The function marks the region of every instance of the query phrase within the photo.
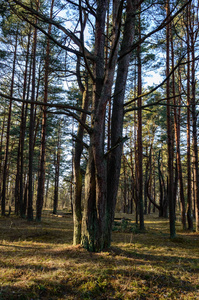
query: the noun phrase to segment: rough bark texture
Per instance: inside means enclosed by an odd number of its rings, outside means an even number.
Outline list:
[[[81,243],[81,235],[82,213],[82,205],[81,201],[82,197],[82,176],[83,176],[80,163],[81,156],[83,149],[83,139],[84,129],[83,124],[85,124],[86,120],[86,113],[81,113],[80,120],[81,118],[81,124],[79,124],[76,140],[75,144],[74,159],[74,179],[75,185],[74,189],[73,210],[74,231],[73,234],[73,244],[76,245]],[[82,108],[87,111],[89,99],[88,96],[88,91],[87,87],[86,87],[83,92],[82,99]]]
[[[93,95],[93,105],[92,132],[90,136],[91,145],[89,159],[86,176],[84,210],[82,232],[82,243],[89,251],[99,251],[110,246],[111,240],[111,232],[114,215],[120,171],[122,151],[122,144],[123,114],[123,106],[125,90],[130,54],[125,55],[122,59],[119,60],[117,72],[115,91],[113,99],[113,103],[111,137],[111,148],[108,154],[105,156],[105,148],[104,141],[106,106],[111,96],[111,90],[113,85],[114,73],[117,60],[119,33],[121,18],[121,2],[115,1],[113,9],[113,24],[114,32],[112,45],[109,58],[108,66],[105,70],[104,50],[105,42],[104,38],[105,28],[106,9],[108,4],[106,0],[98,1],[98,6],[96,14],[96,23],[95,52],[97,59],[94,68],[94,73],[95,81]],[[135,8],[132,1],[127,1],[125,26],[123,36],[123,41],[121,47],[122,54],[126,49],[132,45],[134,34],[134,18]]]

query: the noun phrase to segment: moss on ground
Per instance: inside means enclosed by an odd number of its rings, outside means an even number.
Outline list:
[[[79,246],[72,246],[72,232],[73,228],[71,215],[55,216],[45,212],[42,222],[38,223],[22,220],[14,216],[0,218],[0,300],[15,299],[27,300],[34,299],[61,299],[126,299],[199,299],[199,234],[180,230],[181,226],[177,222],[177,238],[171,241],[168,232],[169,225],[168,220],[159,219],[155,213],[146,217],[146,229],[144,233],[140,233],[132,220],[133,216],[126,215],[116,216],[122,220],[129,218],[128,222],[122,221],[121,226],[117,219],[115,226],[117,227],[113,233],[113,241],[112,246],[109,250],[98,253],[90,253]]]

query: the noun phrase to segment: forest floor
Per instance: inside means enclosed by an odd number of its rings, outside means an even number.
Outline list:
[[[72,216],[67,214],[54,216],[46,212],[41,223],[28,222],[15,216],[5,217],[0,217],[0,300],[13,299],[28,300],[44,299],[48,300],[59,299],[93,299],[125,299],[199,299],[199,234],[181,230],[180,222],[176,222],[177,236],[172,242],[169,237],[169,225],[168,220],[163,219],[154,214],[145,217],[146,230],[141,234],[134,224],[134,217],[130,215],[118,215],[114,226],[112,247],[106,251],[98,253],[90,253],[79,246],[72,246]],[[121,219],[122,216],[130,220]]]

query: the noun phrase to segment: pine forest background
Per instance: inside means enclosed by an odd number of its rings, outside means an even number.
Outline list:
[[[143,231],[145,215],[158,212],[159,216],[170,219],[170,232],[171,238],[175,236],[175,220],[181,220],[183,229],[199,231],[199,192],[198,137],[199,87],[198,82],[199,34],[199,2],[195,0],[189,1],[168,0],[122,1],[53,0],[49,1],[41,0],[5,0],[0,2],[0,178],[1,212],[3,216],[13,213],[29,220],[41,221],[44,208],[50,210],[55,214],[60,210],[74,213],[74,244],[81,242],[81,215],[90,214],[86,202],[88,194],[86,183],[94,177],[100,186],[101,171],[97,150],[103,145],[103,157],[110,157],[118,148],[123,148],[117,169],[120,173],[119,181],[112,178],[116,183],[117,202],[113,212],[134,213],[136,223]],[[114,125],[120,122],[114,107],[117,87],[116,74],[120,69],[120,62],[129,57],[127,79],[123,81],[124,99],[120,115],[122,119],[122,134],[113,141]],[[90,250],[103,249],[106,244],[102,238],[95,244],[88,234],[84,233],[83,245]],[[93,132],[97,131],[98,119],[93,112],[102,110],[101,134],[94,138]],[[95,172],[87,176],[91,159],[90,149],[94,150]],[[106,101],[101,101],[103,88],[111,79],[113,83],[107,89]],[[100,226],[100,209],[96,208],[98,219],[96,227],[103,231]],[[126,21],[130,17],[133,21],[132,27]],[[94,145],[99,139],[100,143],[95,149]],[[103,64],[103,72],[100,72],[100,64]],[[97,40],[102,30],[101,41]],[[97,103],[103,104],[97,108]],[[132,29],[134,36],[130,36]]]

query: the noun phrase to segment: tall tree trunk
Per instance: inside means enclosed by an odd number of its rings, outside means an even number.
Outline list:
[[[183,180],[181,162],[180,143],[180,124],[179,115],[177,112],[176,103],[175,80],[175,76],[173,71],[172,78],[172,86],[173,94],[174,114],[174,125],[175,135],[176,147],[177,165],[177,169],[179,182],[180,192],[181,212],[181,219],[183,227],[183,229],[186,229],[186,213],[185,202],[183,184]],[[174,69],[174,52],[173,37],[171,33],[171,45],[172,65],[172,69]],[[176,187],[176,193],[177,191],[177,185],[175,185]]]
[[[15,187],[15,213],[19,214],[18,213],[18,209],[20,213],[21,218],[22,216],[23,218],[23,193],[20,189],[20,183],[21,179],[23,182],[23,159],[24,161],[23,152],[24,147],[25,131],[26,124],[27,110],[27,105],[23,101],[21,109],[21,115],[20,134],[18,146],[17,168],[16,180]],[[28,65],[29,61],[29,53],[30,43],[31,29],[29,30],[27,47],[26,60],[24,74],[23,90],[23,94],[22,99],[25,100],[27,88]],[[21,194],[22,192],[22,196],[20,196]]]
[[[191,103],[192,120],[193,132],[193,146],[194,160],[194,164],[196,180],[195,182],[196,186],[195,185],[196,191],[196,231],[199,231],[199,176],[198,157],[198,153],[197,134],[197,119],[196,106],[195,91],[196,87],[195,68],[195,49],[194,42],[195,44],[193,30],[192,28],[191,37],[191,57],[192,61],[191,72],[191,89],[192,87],[191,96],[192,96]]]
[[[166,45],[167,49],[166,66],[166,77],[168,78],[166,83],[167,105],[167,134],[168,156],[168,193],[169,209],[170,231],[170,238],[174,238],[176,234],[175,231],[175,216],[174,197],[174,193],[173,187],[174,189],[173,182],[174,184],[173,171],[173,143],[172,122],[171,114],[170,101],[170,81],[168,77],[169,76],[170,56],[170,49],[169,45],[170,43],[170,34],[171,36],[170,27],[170,22],[166,27]],[[169,0],[167,0],[166,3],[166,10],[168,18],[169,18],[170,14],[170,5]]]
[[[5,157],[3,171],[3,177],[2,181],[3,181],[2,185],[1,202],[1,211],[2,215],[5,215],[6,196],[6,194],[7,174],[7,168],[8,162],[9,148],[10,132],[11,122],[12,104],[13,91],[14,87],[15,72],[16,64],[17,49],[18,39],[18,30],[17,28],[15,43],[14,55],[12,73],[11,83],[10,92],[10,98],[8,114],[7,130],[6,135],[6,140]]]
[[[140,229],[144,231],[144,224],[143,203],[143,171],[142,167],[143,163],[143,156],[142,151],[143,153],[142,144],[142,108],[141,110],[142,104],[142,99],[143,98],[139,97],[138,102],[138,198],[139,207]],[[141,52],[141,46],[139,43],[138,50],[138,95],[142,95],[142,79]],[[139,29],[138,27],[139,34],[139,38],[141,41],[141,26],[140,13],[139,15]],[[140,12],[141,10],[141,5],[139,8]]]
[[[123,110],[125,90],[129,64],[131,55],[127,54],[119,61],[114,95],[113,102],[112,122],[111,127],[111,146],[112,150],[109,157],[108,164],[108,175],[107,179],[108,189],[107,193],[108,217],[107,215],[108,223],[108,238],[107,236],[108,243],[110,246],[111,236],[111,232],[112,226],[114,219],[115,208],[117,196],[117,189],[119,180],[120,172],[122,149],[122,136],[123,122],[124,108]],[[135,22],[135,14],[137,7],[137,1],[127,1],[127,13],[126,17],[125,26],[121,48],[121,52],[129,47],[132,43],[134,38]]]
[[[98,2],[96,14],[96,23],[95,54],[97,58],[94,66],[95,70],[94,77],[96,78],[94,86],[93,101],[93,108],[92,131],[90,135],[91,143],[90,152],[86,176],[85,193],[85,201],[82,225],[82,244],[91,251],[98,251],[109,247],[111,242],[111,232],[115,209],[121,162],[122,150],[122,143],[123,113],[124,115],[123,105],[128,67],[130,59],[130,54],[127,54],[121,58],[118,64],[117,74],[113,104],[111,135],[111,149],[105,155],[104,141],[106,106],[111,96],[111,90],[113,85],[114,75],[117,60],[121,13],[122,13],[121,6],[123,4],[118,1],[114,2],[113,12],[114,38],[110,52],[109,61],[107,69],[104,68],[104,44],[105,22],[107,6],[107,1],[102,0]],[[134,17],[135,8],[131,0],[127,1],[126,13],[127,12],[121,49],[121,53],[125,52],[132,44],[134,33]]]
[[[46,137],[47,117],[47,107],[43,106],[42,124],[41,143],[40,165],[39,169],[38,188],[37,196],[36,211],[36,219],[37,221],[41,221],[42,210],[43,206],[44,198],[45,175],[45,165],[46,145]],[[50,41],[48,37],[47,39],[46,53],[45,60],[45,64],[44,85],[44,103],[48,103],[48,91],[49,71],[50,47]],[[51,1],[50,18],[52,18],[53,12],[54,0]],[[50,36],[51,32],[51,28],[52,26],[50,23],[48,29],[48,33]]]
[[[188,205],[187,212],[188,230],[193,230],[192,208],[192,204],[191,185],[191,157],[190,152],[191,154],[190,139],[190,128],[191,124],[190,115],[190,36],[189,32],[190,24],[190,5],[188,5],[187,10],[187,58],[188,62],[187,67],[187,207]]]
[[[35,80],[36,70],[36,58],[37,38],[37,28],[35,28],[34,31],[33,39],[32,60],[32,90],[31,97],[30,112],[29,139],[29,158],[28,183],[28,200],[27,219],[30,221],[34,220],[33,219],[33,165],[34,145],[34,109],[35,93],[35,84],[36,78]],[[37,1],[37,10],[38,8],[38,3]]]

